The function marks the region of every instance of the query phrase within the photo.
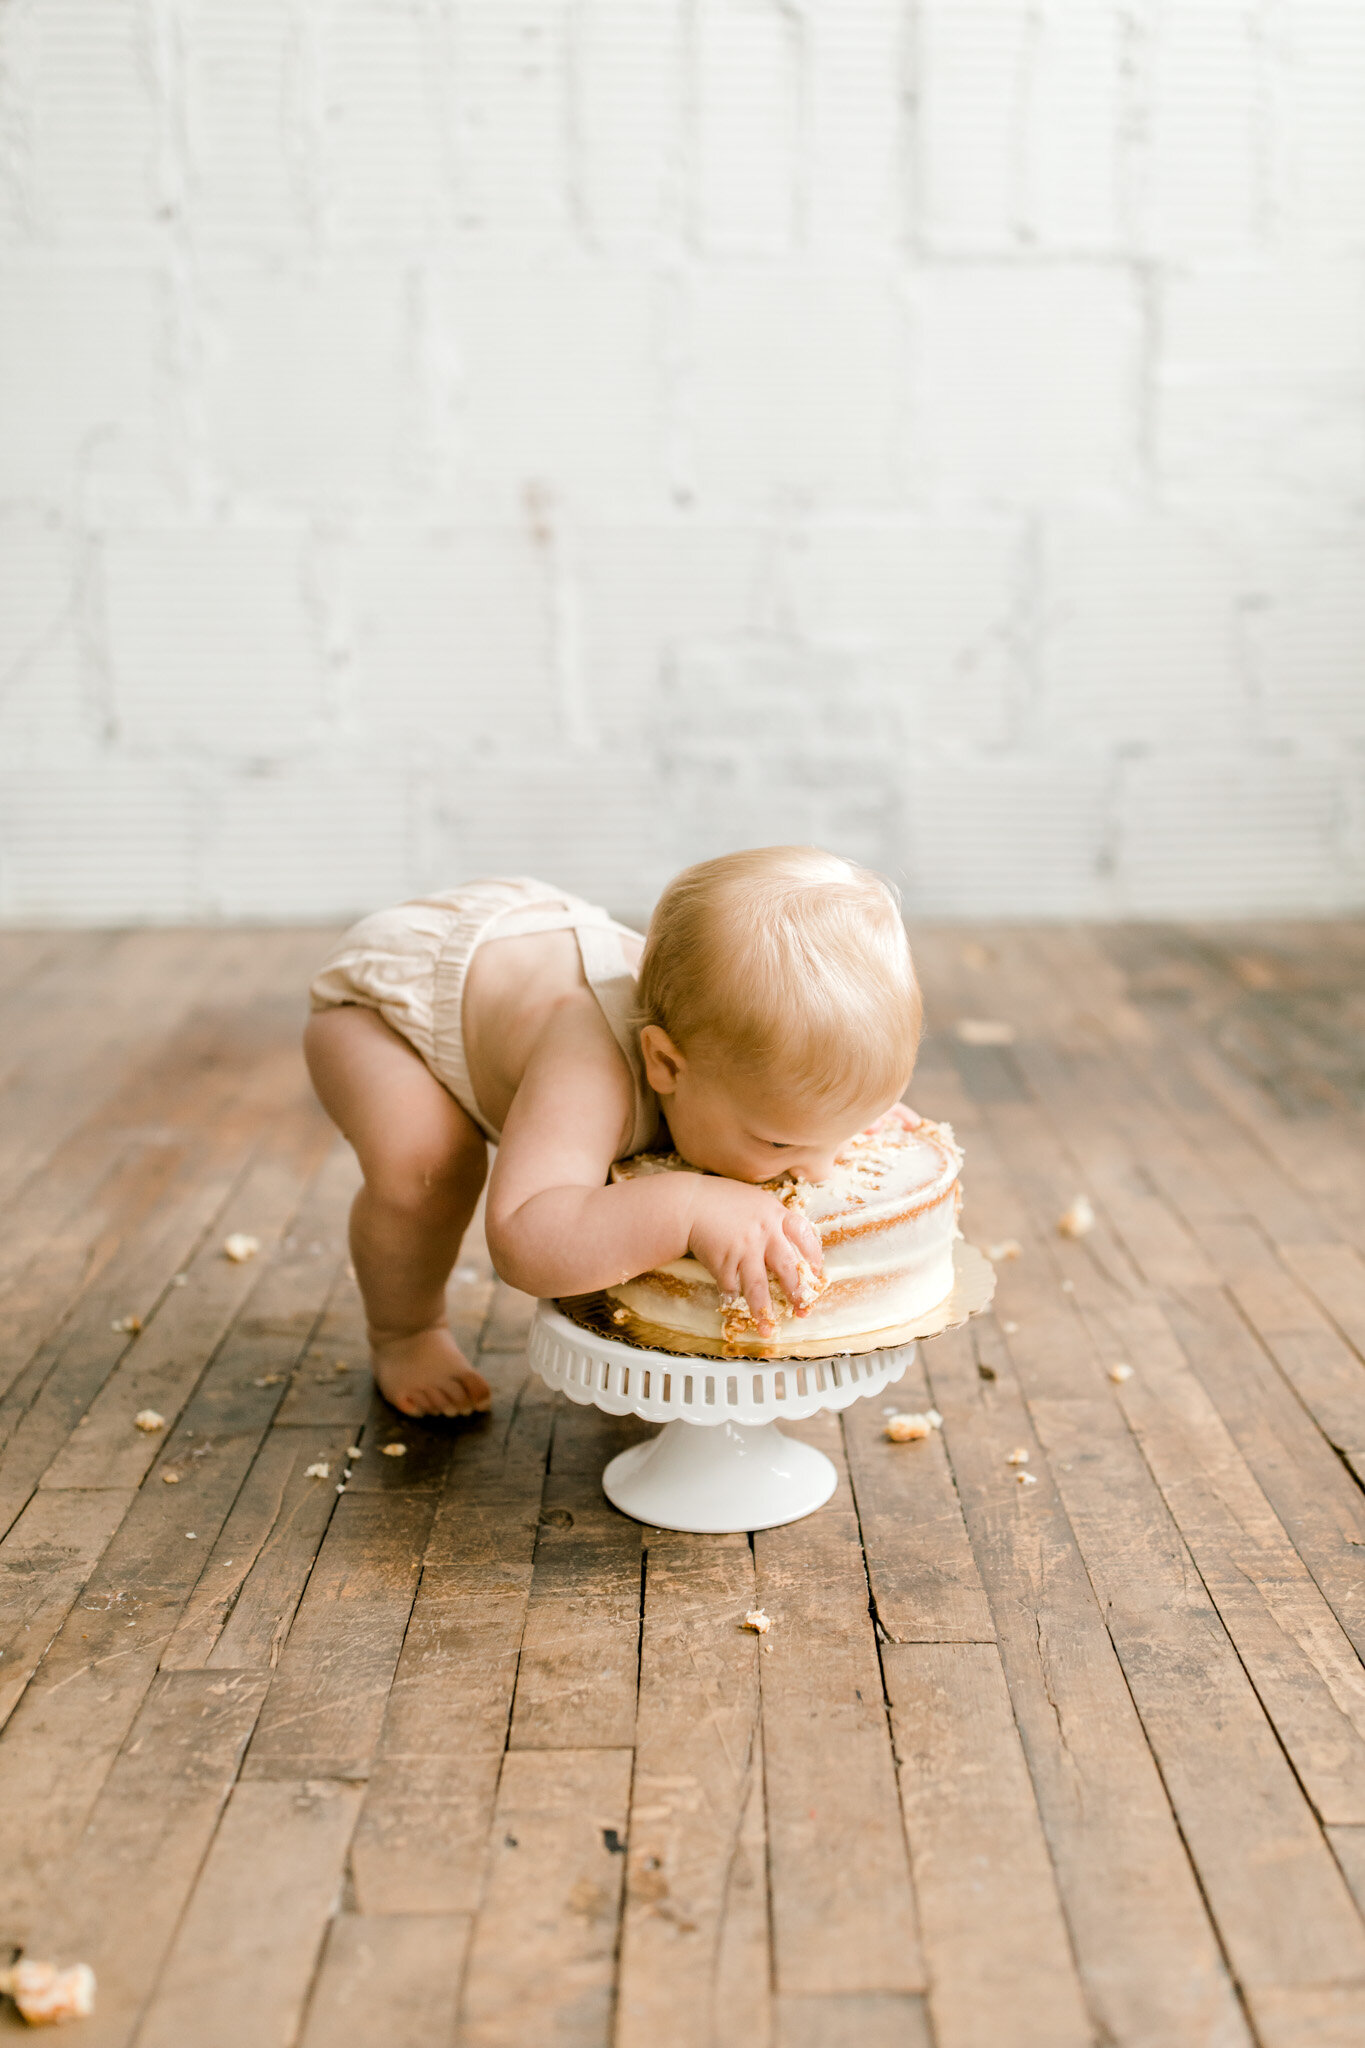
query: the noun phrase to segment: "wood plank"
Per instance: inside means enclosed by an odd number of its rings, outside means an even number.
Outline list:
[[[0,1283],[0,1354],[6,1359],[0,1439],[8,1440],[20,1415],[76,1337],[93,1332],[109,1350],[109,1319],[132,1312],[148,1320],[171,1277],[183,1267],[225,1200],[268,1118],[305,1094],[291,1010],[270,985],[270,954],[202,1003],[28,1184],[0,1239],[7,1271]]]
[[[280,987],[282,969],[303,963],[296,937],[276,935],[270,945],[250,948],[232,973],[230,956],[212,948],[215,965],[194,1006],[164,1038],[165,1020],[154,984],[143,992],[150,1013],[137,1061],[118,1087],[119,1067],[115,1061],[101,1080],[102,1099],[92,1115],[79,1119],[0,1215],[0,1346],[8,1359],[7,1380],[20,1371],[66,1310],[116,1254],[126,1217],[118,1193],[138,1153],[154,1171],[157,1153],[169,1149],[185,1156],[218,1149],[218,1115],[234,1119],[238,1100],[254,1102],[256,1115],[304,1092],[297,1047],[297,1007],[291,991]],[[173,1214],[163,1218],[163,1229],[174,1233],[179,1227]],[[121,1307],[142,1313],[143,1301],[125,1299]],[[261,1128],[253,1117],[250,1137]]]
[[[1244,2042],[1249,2037],[1148,1743],[1068,1521],[1051,1487],[1020,1488],[1005,1458],[1014,1447],[1028,1445],[1033,1431],[1002,1356],[995,1381],[981,1380],[970,1335],[953,1331],[926,1345],[926,1363],[979,1567],[991,1604],[1009,1690],[1089,2006],[1114,2039],[1163,2045]]]
[[[1054,1137],[1028,1112],[1013,1110],[991,1114],[991,1125],[1029,1207],[1021,1211],[985,1134],[975,1133],[972,1174],[978,1200],[984,1190],[993,1227],[1024,1240],[1026,1256],[1008,1271],[1004,1303],[1019,1319],[1009,1343],[1035,1411],[1039,1398],[1102,1389],[1106,1405],[1114,1395],[1100,1375],[1100,1364],[1151,1347],[1154,1370],[1160,1365],[1167,1403],[1144,1407],[1154,1434],[1142,1442],[1168,1480],[1167,1503],[1193,1544],[1219,1608],[1311,1792],[1328,1818],[1354,1819],[1363,1785],[1359,1674],[1352,1654],[1205,1393],[1177,1349],[1162,1311],[1141,1298],[1143,1289],[1117,1285],[1101,1222],[1098,1255],[1060,1243],[1049,1227],[1075,1181]],[[1305,1489],[1315,1515],[1349,1484],[1300,1412],[1296,1442],[1317,1468],[1316,1484]],[[1161,1416],[1182,1406],[1199,1442],[1160,1447]],[[1327,1563],[1327,1578],[1349,1605],[1359,1600],[1360,1573]],[[1207,1458],[1222,1476],[1213,1490],[1199,1485],[1196,1475]],[[1133,1399],[1123,1403],[1131,1421],[1143,1403],[1142,1385],[1135,1381]],[[1056,1288],[1060,1268],[1065,1268],[1073,1294],[1065,1301]],[[1330,1559],[1331,1539],[1320,1530],[1314,1554]],[[1303,1312],[1298,1294],[1280,1313],[1294,1320]],[[1219,1291],[1199,1290],[1198,1298],[1216,1302],[1230,1315]],[[1085,1337],[1078,1308],[1101,1338]],[[1234,1488],[1240,1507],[1230,1516],[1224,1505]],[[1257,1556],[1246,1539],[1257,1530]]]
[[[1069,1309],[1044,1283],[1037,1287],[1017,1349],[1034,1422],[1050,1452],[1053,1473],[1095,1585],[1105,1599],[1109,1627],[1225,1941],[1248,1981],[1325,1981],[1356,1969],[1360,1926],[1258,1705],[1249,1698],[1243,1671],[1215,1624],[1182,1546],[1174,1546],[1151,1507],[1151,1483],[1106,1397],[1058,1399],[1068,1339],[1074,1347],[1077,1325]],[[1362,1788],[1360,1735],[1297,1645],[1264,1626],[1266,1611],[1229,1587],[1230,1607],[1243,1622],[1247,1652],[1281,1704],[1330,1817],[1355,1819]],[[1035,1235],[1028,1273],[1042,1270],[1041,1216],[1059,1213],[1065,1170],[1031,1112],[985,1110],[1030,1206]],[[1319,1944],[1286,1944],[1280,1900],[1289,1881],[1313,1895]],[[1172,1703],[1195,1682],[1208,1706],[1205,1716],[1183,1717]],[[1047,1354],[1042,1374],[1029,1370],[1035,1350]],[[1337,1655],[1336,1674],[1350,1687],[1346,1658]]]
[[[905,1374],[883,1397],[857,1401],[843,1413],[843,1431],[877,1621],[884,1635],[893,1642],[994,1642],[988,1601],[973,1557],[948,1459],[937,1432],[919,1443],[899,1445],[888,1442],[883,1433],[888,1406],[921,1413],[931,1406],[918,1347],[910,1348]]]
[[[4,1114],[0,1129],[0,1206],[12,1204],[57,1146],[109,1096],[128,1055],[172,1030],[208,981],[225,968],[224,952],[234,951],[245,969],[250,952],[246,935],[231,935],[223,949],[206,948],[200,935],[191,932],[142,930],[118,934],[95,960],[64,959],[35,994],[22,1021],[11,1017],[5,1036]]]
[[[1278,1247],[1279,1255],[1303,1286],[1315,1297],[1360,1358],[1365,1360],[1365,1262],[1352,1246],[1323,1244],[1304,1245],[1284,1244]]]
[[[767,1890],[767,1833],[763,1789],[765,1777],[760,1728],[756,1736],[749,1788],[740,1820],[722,1902],[714,1971],[715,2048],[772,2048],[775,2022],[771,1984],[771,1942]]]
[[[524,2048],[527,2042],[555,2043],[557,2048],[605,2048],[610,2039],[623,1858],[608,1844],[625,1838],[632,1758],[630,1750],[509,1751],[499,1787],[488,1890],[475,1922],[457,2036],[463,2048]]]
[[[1134,1377],[1116,1390],[1116,1398],[1296,1772],[1323,1820],[1365,1822],[1365,1670],[1330,1607],[1290,1542],[1155,1304],[1138,1304],[1110,1318],[1117,1351],[1138,1362]]]
[[[348,1843],[361,1796],[360,1787],[332,1782],[270,1780],[236,1784],[137,2041],[142,2048],[239,2048],[242,2042],[289,2042],[295,2037],[328,1921],[341,1886]]]
[[[1303,1780],[1326,1818],[1355,1820],[1365,1788],[1365,1697],[1355,1656],[1172,1338],[1161,1311],[1114,1282],[1102,1235],[1099,1259],[1063,1246],[1048,1230],[1075,1178],[1053,1137],[1027,1112],[990,1113],[992,1134],[1000,1137],[1017,1189],[1028,1188],[1028,1209],[993,1208],[992,1222],[1018,1233],[1027,1248],[1007,1300],[1019,1313],[1020,1327],[1009,1341],[1037,1423],[1045,1396],[1099,1392],[1101,1356],[1074,1313],[1077,1308],[1111,1338],[1106,1358],[1142,1357],[1144,1370],[1122,1402],[1227,1625]],[[985,1179],[988,1203],[1009,1200],[990,1147],[979,1141],[972,1150],[978,1190]],[[1186,1566],[1173,1555],[1168,1561],[1173,1610]],[[1056,1290],[1059,1266],[1074,1274],[1069,1301]],[[1105,1386],[1096,1415],[1110,1419],[1114,1390]],[[1292,1319],[1301,1313],[1298,1291],[1279,1313]],[[1161,1394],[1149,1399],[1149,1368],[1159,1377]],[[1183,1433],[1173,1430],[1177,1414],[1186,1417]]]
[[[632,1415],[614,1416],[590,1406],[579,1406],[561,1396],[557,1405],[555,1428],[550,1460],[550,1471],[557,1476],[577,1475],[599,1483],[606,1464],[620,1452],[655,1434],[655,1427]]]
[[[431,1914],[374,1917],[344,1912],[332,1921],[300,2048],[422,2048],[441,2048],[453,2038],[460,1980],[470,1932],[469,1917]]]
[[[0,1724],[7,1720],[134,1497],[131,1490],[96,1493],[49,1493],[33,1501],[0,1545]]]
[[[1314,1118],[1312,1126],[1277,1115],[1273,1094],[1249,1085],[1226,1064],[1205,1028],[1180,1021],[1171,1005],[1148,1002],[1130,974],[1115,971],[1113,954],[1137,942],[1168,956],[1171,933],[1125,931],[1070,934],[1050,948],[1049,964],[1060,981],[1084,988],[1089,1005],[1121,1039],[1132,1065],[1175,1120],[1182,1120],[1214,1170],[1238,1191],[1238,1212],[1253,1216],[1274,1242],[1306,1244],[1333,1240],[1353,1217],[1358,1228],[1365,1220],[1358,1187],[1359,1130],[1344,1147],[1337,1140],[1333,1118]],[[1193,975],[1192,988],[1203,978],[1207,955],[1194,965],[1187,947],[1179,971]]]
[[[490,1829],[505,1751],[501,1748],[459,1750],[459,1696],[455,1695],[445,1749],[428,1754],[380,1750],[372,1765],[355,1844],[353,1868],[357,1906],[369,1914],[447,1912],[457,1902],[459,1912],[473,1912],[482,1897],[490,1851]],[[470,1635],[496,1621],[484,1601]]]
[[[155,1484],[139,1492],[0,1739],[0,1799],[6,1811],[9,1858],[0,1868],[0,1924],[22,1929],[34,1911],[45,1874],[72,1844],[155,1674],[158,1661],[237,1495],[279,1397],[243,1371],[243,1355],[226,1346],[210,1364],[162,1454],[165,1465],[181,1474],[177,1487]],[[202,1370],[202,1360],[186,1360],[186,1372]]]
[[[857,1995],[800,1996],[782,1995],[776,2000],[777,2048],[920,2048],[933,2048],[924,1998],[910,1995],[865,1994]]]
[[[1365,1542],[1365,1498],[1221,1289],[1198,1289],[1167,1298],[1163,1307],[1187,1361],[1204,1385],[1255,1479],[1359,1654],[1365,1652],[1365,1586],[1358,1562]]]
[[[277,1667],[243,1771],[244,1779],[362,1778],[368,1775],[417,1585],[423,1549],[436,1504],[430,1493],[341,1495]]]
[[[104,1786],[75,1852],[57,1874],[43,1918],[33,1931],[32,1946],[38,1954],[82,1958],[95,1970],[98,1992],[96,2012],[79,2037],[88,2048],[123,2048],[132,2040],[228,1795],[266,1688],[264,1675],[168,1673],[155,1683]]]
[[[112,941],[115,934],[108,931],[51,930],[10,928],[0,933],[0,1027],[4,1024],[19,1005],[26,1006],[29,989],[46,971],[78,954],[86,962]]]
[[[598,1478],[570,1472],[547,1477],[508,1745],[512,1748],[627,1748],[634,1739],[639,1669],[643,1551],[641,1527],[605,1502]]]
[[[1087,2048],[1093,2038],[999,1655],[992,1643],[886,1645],[883,1654],[930,1986],[929,2006],[937,2048],[990,2048],[1007,2040],[1012,2048]]]
[[[258,1284],[268,1296],[270,1284],[259,1261],[237,1264],[224,1257],[220,1240],[205,1242],[189,1268],[187,1286],[169,1291],[153,1320],[133,1342],[89,1410],[88,1426],[75,1430],[42,1479],[45,1487],[138,1485],[158,1455],[162,1440],[133,1427],[136,1413],[152,1408],[171,1421],[180,1414],[202,1375],[204,1366]],[[274,1121],[222,1217],[225,1230],[258,1236],[267,1262],[298,1208],[301,1195],[331,1149],[332,1134],[315,1103],[302,1101]]]
[[[1365,1364],[1305,1291],[1287,1273],[1273,1266],[1260,1246],[1255,1264],[1224,1272],[1234,1301],[1333,1448],[1348,1452],[1365,1452]]]
[[[271,1431],[264,1440],[161,1661],[163,1669],[274,1670],[335,1505],[350,1434],[349,1430]],[[330,1467],[327,1480],[309,1476],[308,1467],[321,1463]]]
[[[212,1225],[243,1167],[254,1133],[243,1132],[236,1154],[163,1147],[149,1160],[140,1148],[127,1163],[129,1171],[101,1190],[101,1197],[129,1226],[129,1236],[117,1245],[104,1274],[89,1281],[79,1299],[11,1380],[0,1402],[0,1527],[10,1527],[133,1341],[121,1327],[133,1300],[153,1311]],[[28,1340],[22,1336],[11,1355],[18,1362]],[[139,1228],[139,1210],[148,1210],[145,1228]],[[165,1228],[168,1214],[176,1219],[173,1232]]]
[[[339,1424],[353,1431],[361,1430],[373,1413],[374,1386],[370,1370],[364,1313],[358,1290],[343,1266],[339,1268],[316,1330],[287,1387],[276,1418],[277,1426],[317,1428]]]
[[[856,1517],[845,1474],[827,1507],[805,1521],[754,1535],[758,1601],[773,1620],[760,1662],[776,1989],[804,1995],[921,1992],[924,1976],[887,1717]],[[837,1417],[828,1414],[786,1429],[843,1462]]]
[[[1154,1752],[1233,1967],[1241,1984],[1321,1984],[1365,1974],[1365,1930],[1327,1845],[1192,1564],[1152,1508],[1152,1482],[1126,1435],[1100,1402],[1034,1402],[1032,1412]],[[1323,1757],[1323,1776],[1339,1771],[1338,1754]],[[1342,1804],[1358,1802],[1358,1787],[1348,1782]],[[1283,1911],[1286,1896],[1297,1902],[1293,1917]]]
[[[1359,1909],[1365,1915],[1365,1827],[1354,1825],[1350,1826],[1328,1826],[1326,1833]]]
[[[1365,1984],[1313,1987],[1255,1987],[1248,2000],[1261,2048],[1358,2048],[1365,2035]]]
[[[358,1902],[365,1913],[472,1911],[482,1896],[489,1832],[512,1706],[555,1399],[538,1379],[527,1382],[524,1360],[503,1353],[480,1359],[494,1393],[491,1427],[464,1435],[455,1445],[446,1490],[432,1527],[420,1586],[391,1688],[386,1718],[351,1858]]]
[[[0,1933],[18,1942],[33,1916],[49,1871],[71,1850],[156,1673],[158,1661],[244,1479],[268,1417],[268,1409],[255,1429],[194,1444],[206,1455],[183,1458],[181,1485],[171,1489],[157,1484],[138,1493],[0,1737],[0,1809],[5,1812],[6,1857],[0,1864]],[[166,1448],[173,1459],[192,1448],[181,1430]]]
[[[650,1530],[635,1764],[630,1813],[630,1847],[614,2048],[651,2048],[666,2039],[672,2048],[711,2048],[741,1999],[748,2028],[767,2032],[768,1955],[751,1942],[747,1982],[737,1953],[722,1979],[724,1917],[740,1858],[752,1853],[741,1841],[750,1802],[760,1797],[758,1637],[742,1629],[743,1616],[755,1605],[753,1557],[746,1536],[702,1537]],[[762,1890],[762,1866],[746,1870],[748,1885]]]
[[[530,1324],[536,1305],[535,1297],[523,1293],[498,1280],[493,1291],[491,1310],[483,1337],[483,1349],[488,1352],[508,1351],[521,1354],[526,1348]]]
[[[1197,1077],[1204,1094],[1271,1158],[1284,1180],[1307,1196],[1317,1211],[1360,1246],[1365,1242],[1365,1200],[1361,1196],[1359,1166],[1363,1132],[1357,1103],[1342,1100],[1340,1092],[1322,1086],[1322,1072],[1307,1074],[1305,1087],[1296,1076],[1287,1096],[1278,1076],[1261,1072],[1254,1081],[1231,1057],[1223,1041],[1226,1004],[1216,987],[1215,960],[1206,943],[1193,948],[1183,936],[1167,931],[1120,928],[1072,936],[1076,970],[1103,987],[1115,1012],[1143,1027],[1138,1049],[1166,1064],[1173,1059]],[[1197,1016],[1186,1022],[1171,1005],[1151,1000],[1151,975],[1142,956],[1151,954],[1158,979],[1170,972],[1179,950],[1178,971],[1197,995]],[[1302,1238],[1290,1229],[1281,1241],[1314,1242],[1315,1231]],[[1329,1102],[1335,1114],[1320,1113]]]

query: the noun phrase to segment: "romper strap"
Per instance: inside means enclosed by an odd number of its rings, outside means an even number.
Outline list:
[[[618,930],[612,923],[581,922],[574,927],[585,976],[605,1019],[628,1064],[634,1086],[635,1116],[626,1156],[647,1148],[656,1136],[658,1125],[658,1103],[646,1079],[635,1021],[637,1001],[636,981],[626,960]]]

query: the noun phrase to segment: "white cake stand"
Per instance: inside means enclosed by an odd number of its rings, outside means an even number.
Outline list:
[[[799,1420],[877,1394],[902,1377],[918,1340],[955,1326],[989,1304],[995,1272],[976,1250],[959,1243],[955,1250],[955,1285],[947,1300],[878,1348],[826,1357],[764,1361],[679,1355],[629,1344],[586,1328],[548,1301],[539,1302],[529,1335],[528,1360],[546,1382],[577,1403],[664,1424],[658,1435],[614,1457],[603,1472],[603,1490],[618,1510],[651,1526],[701,1534],[759,1530],[798,1520],[823,1505],[836,1487],[836,1468],[823,1453],[781,1432],[778,1419]]]

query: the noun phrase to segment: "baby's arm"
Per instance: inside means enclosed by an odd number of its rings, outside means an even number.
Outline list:
[[[505,1281],[529,1293],[551,1296],[589,1293],[693,1252],[725,1292],[744,1293],[760,1326],[771,1326],[768,1271],[775,1273],[793,1299],[800,1290],[794,1251],[798,1246],[819,1269],[820,1241],[805,1218],[762,1188],[699,1173],[660,1173],[606,1186],[609,1169],[627,1138],[633,1113],[633,1089],[628,1069],[590,996],[561,1004],[533,1051],[505,1124],[488,1196],[487,1237],[493,1262]]]

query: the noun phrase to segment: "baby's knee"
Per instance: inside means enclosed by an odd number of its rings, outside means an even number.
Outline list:
[[[387,1149],[382,1156],[364,1161],[366,1187],[386,1208],[413,1220],[443,1216],[477,1199],[487,1162],[472,1146],[456,1145],[445,1147],[416,1143]]]

